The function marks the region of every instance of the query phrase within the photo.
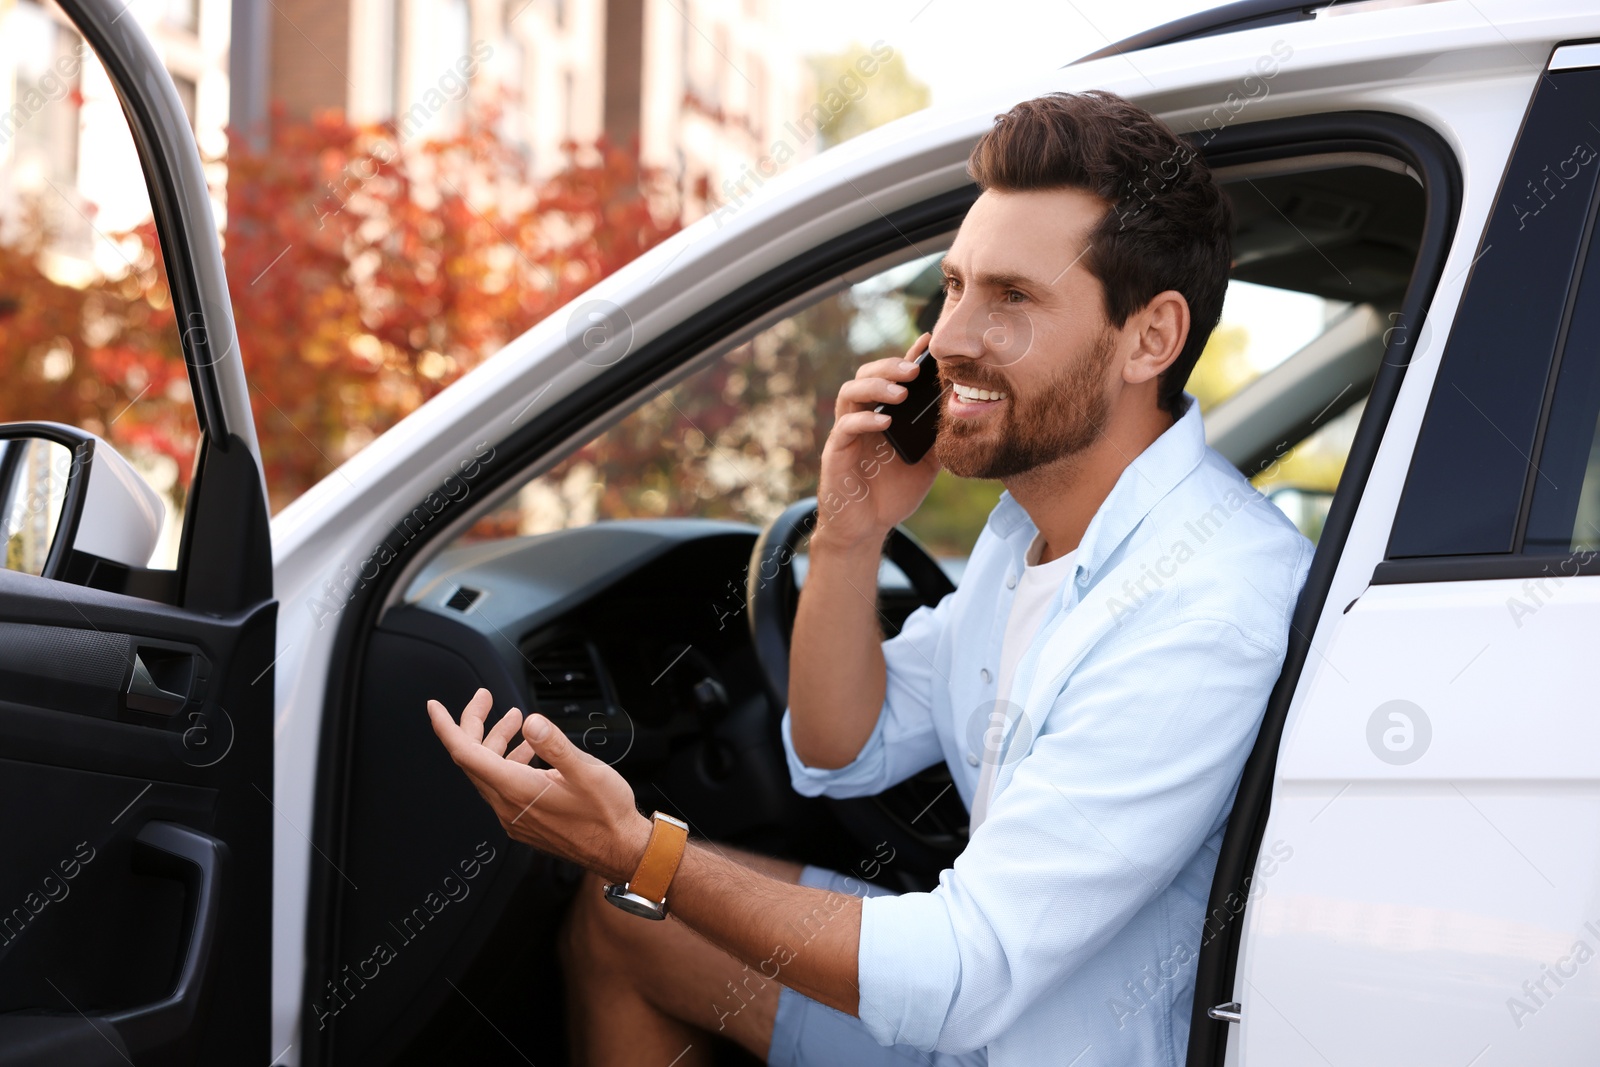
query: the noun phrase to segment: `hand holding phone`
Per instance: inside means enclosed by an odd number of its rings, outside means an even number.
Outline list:
[[[929,490],[939,469],[930,449],[936,427],[939,389],[936,363],[925,351],[930,338],[924,333],[903,356],[875,360],[858,368],[855,376],[841,385],[835,404],[835,421],[822,450],[818,482],[819,522],[812,541],[813,551],[823,542],[835,548],[860,549],[877,555],[889,530],[915,512]],[[902,421],[912,428],[911,435],[886,433],[898,410]],[[931,387],[931,393],[916,401],[912,389]],[[918,447],[917,435],[927,438]]]
[[[915,361],[919,369],[916,377],[905,383],[908,395],[899,403],[878,403],[873,410],[878,413],[889,413],[891,421],[883,432],[900,457],[911,465],[919,462],[933,446],[937,435],[942,394],[936,361],[926,347]]]

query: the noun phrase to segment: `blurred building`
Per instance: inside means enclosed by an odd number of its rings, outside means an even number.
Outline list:
[[[603,134],[618,144],[639,143],[644,159],[694,182],[705,178],[715,202],[731,199],[725,183],[749,174],[783,140],[782,163],[814,153],[821,144],[785,132],[792,123],[804,128],[817,94],[814,72],[783,32],[771,0],[129,0],[127,16],[139,22],[168,68],[207,159],[226,154],[226,128],[258,129],[275,100],[297,117],[337,108],[359,121],[395,118],[404,138],[445,134],[475,100],[503,102],[502,135],[525,152],[536,174],[552,174],[564,163],[563,141],[589,142]],[[150,212],[142,183],[124,180],[139,168],[125,121],[104,73],[51,0],[0,0],[0,200],[0,217],[15,219],[18,196],[55,201],[50,219],[65,276],[76,270],[118,273],[115,244],[96,236],[138,225]]]
[[[27,210],[38,210],[51,235],[47,260],[52,273],[67,281],[126,268],[113,235],[148,220],[150,207],[129,129],[105,72],[56,5],[28,0],[0,0],[0,216],[6,225],[17,225]],[[126,17],[137,20],[165,63],[205,154],[223,153],[229,104],[228,48],[231,15],[228,0],[131,0]]]
[[[704,176],[714,188],[763,155],[773,131],[805,114],[814,94],[811,69],[784,37],[768,0],[333,0],[235,0],[236,122],[260,118],[275,99],[301,117],[323,108],[339,108],[358,120],[397,119],[405,136],[446,131],[467,105],[461,87],[464,71],[473,98],[505,100],[504,136],[525,149],[537,174],[560,169],[563,140],[591,141],[603,133],[619,145],[638,141],[646,161],[668,167],[692,181]]]

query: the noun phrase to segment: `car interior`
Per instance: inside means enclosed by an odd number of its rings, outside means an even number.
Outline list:
[[[430,547],[366,632],[353,703],[328,707],[350,744],[329,798],[343,831],[330,900],[326,984],[309,990],[308,1029],[323,1031],[331,1063],[566,1062],[562,985],[554,939],[580,872],[506,839],[491,812],[437,744],[421,708],[430,697],[458,710],[480,685],[494,692],[496,715],[513,706],[542,712],[631,781],[640,807],[683,817],[697,838],[840,869],[898,891],[928,890],[966,843],[966,812],[941,764],[878,797],[841,801],[802,798],[791,789],[778,729],[785,702],[782,645],[803,570],[803,527],[837,387],[861,362],[904,350],[937,312],[939,258],[954,232],[844,274],[747,329],[699,352],[647,389],[600,435],[540,460],[476,505],[470,525]],[[1377,153],[1341,152],[1246,163],[1217,171],[1235,206],[1236,230],[1229,308],[1192,381],[1211,443],[1315,540],[1418,256],[1425,210],[1421,180],[1401,162]],[[952,588],[999,485],[940,482],[881,578],[878,608],[886,638],[918,607]],[[757,641],[758,617],[775,619],[776,645]],[[730,1043],[719,1042],[721,1063],[752,1062]],[[776,539],[796,552],[769,552]]]

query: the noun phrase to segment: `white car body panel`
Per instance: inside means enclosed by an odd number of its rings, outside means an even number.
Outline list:
[[[1235,992],[1242,1006],[1244,1064],[1341,1063],[1467,1064],[1490,1048],[1480,1063],[1589,1064],[1600,1041],[1600,963],[1573,957],[1577,941],[1600,956],[1600,717],[1594,713],[1592,656],[1600,613],[1600,577],[1564,577],[1543,586],[1519,579],[1374,586],[1319,646],[1322,662],[1282,749],[1266,842],[1287,842],[1294,855],[1278,867],[1247,914],[1248,943]],[[1398,767],[1376,758],[1367,743],[1368,716],[1392,699],[1414,702],[1431,724],[1431,736],[1395,734],[1394,747],[1417,746],[1422,755]],[[1512,597],[1529,609],[1510,611]]]
[[[1464,181],[1463,207],[1453,248],[1430,317],[1432,336],[1408,374],[1332,590],[1290,724],[1290,746],[1300,745],[1299,720],[1314,724],[1336,698],[1302,699],[1326,689],[1324,654],[1345,636],[1339,627],[1374,617],[1395,594],[1369,592],[1348,618],[1339,612],[1363,590],[1383,550],[1442,343],[1524,107],[1552,42],[1598,34],[1600,19],[1574,2],[1534,11],[1526,4],[1449,2],[1379,11],[1208,38],[1054,71],[960,107],[924,112],[873,132],[772,179],[738,211],[704,219],[605,280],[579,301],[603,299],[628,310],[636,348],[740,286],[826,240],[963,183],[966,152],[998,111],[1043,91],[1106,88],[1153,107],[1181,131],[1199,126],[1279,40],[1294,49],[1266,93],[1239,112],[1237,122],[1346,109],[1385,110],[1417,118],[1437,130],[1460,156]],[[527,419],[554,406],[602,370],[576,361],[567,350],[565,309],[532,329],[395,427],[277,516],[272,528],[279,616],[274,907],[273,1036],[285,1062],[299,1062],[308,884],[317,856],[310,845],[318,752],[331,653],[343,597],[328,594],[347,573],[357,573],[375,545],[482,442],[494,445]],[[1343,852],[1386,831],[1376,824],[1368,832],[1353,826],[1349,845],[1307,846],[1274,878],[1265,899],[1329,892]],[[1295,972],[1283,939],[1250,910],[1240,988],[1256,961],[1288,988],[1316,989],[1320,976]],[[1252,1063],[1298,1062],[1306,1058],[1262,1018],[1271,1012],[1245,999],[1245,1047]],[[1377,968],[1392,967],[1392,950],[1356,938],[1347,949]],[[1410,993],[1425,1000],[1455,986],[1418,973]],[[1508,892],[1527,888],[1526,871],[1504,863],[1497,870]],[[1385,819],[1376,807],[1359,800],[1340,819]],[[1299,801],[1273,811],[1273,821],[1301,816]],[[1349,1005],[1325,1017],[1347,1027]],[[1471,900],[1461,896],[1454,907],[1470,916]],[[1412,643],[1404,663],[1427,651]],[[1424,1062],[1396,1053],[1393,1064]],[[1551,875],[1568,870],[1551,857]],[[1503,740],[1483,754],[1504,752]]]

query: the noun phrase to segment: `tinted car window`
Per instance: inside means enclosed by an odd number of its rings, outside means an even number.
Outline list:
[[[1588,253],[1571,314],[1570,325],[1551,396],[1545,435],[1534,465],[1532,506],[1523,542],[1525,554],[1556,554],[1600,548],[1600,260],[1591,237]]]
[[[1582,264],[1595,181],[1600,177],[1600,136],[1592,120],[1600,104],[1600,70],[1551,71],[1541,78],[1494,206],[1444,352],[1397,513],[1388,553],[1389,559],[1515,553],[1517,527],[1531,479],[1537,492],[1554,491],[1563,482],[1532,460],[1552,366],[1560,350],[1573,277]],[[1555,534],[1546,520],[1538,534],[1550,544],[1565,544],[1571,530]]]

